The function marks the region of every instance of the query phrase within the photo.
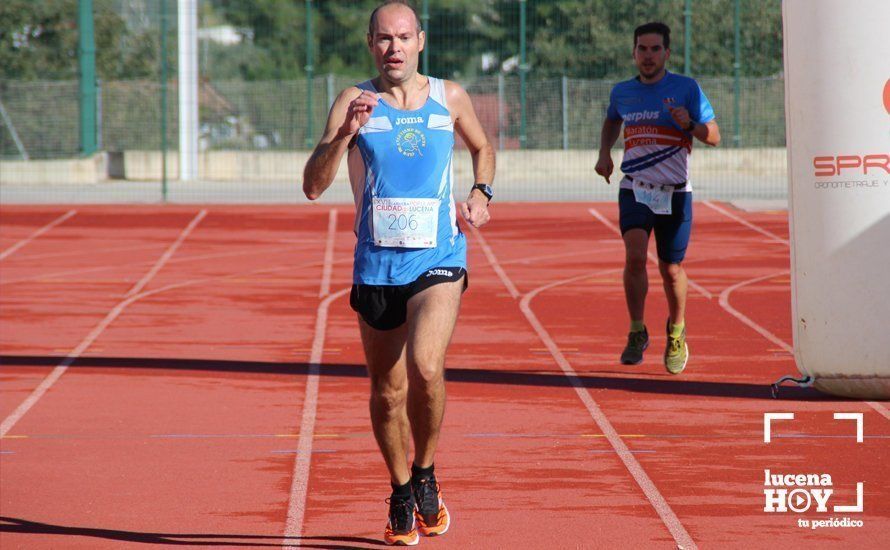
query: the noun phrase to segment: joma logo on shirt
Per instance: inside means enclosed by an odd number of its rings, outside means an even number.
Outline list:
[[[421,124],[424,122],[422,117],[401,117],[396,119],[396,125],[411,124]]]
[[[627,113],[624,117],[625,122],[639,122],[645,120],[655,120],[659,119],[660,115],[660,111],[641,111],[635,112]]]

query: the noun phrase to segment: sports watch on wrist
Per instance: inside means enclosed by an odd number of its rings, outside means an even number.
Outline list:
[[[693,120],[690,120],[689,124],[686,126],[685,130],[688,132],[693,132],[695,128],[697,123]]]
[[[482,194],[486,196],[487,200],[490,202],[493,196],[493,190],[491,186],[487,184],[481,183],[475,183],[471,189],[471,190],[476,189],[480,190]]]

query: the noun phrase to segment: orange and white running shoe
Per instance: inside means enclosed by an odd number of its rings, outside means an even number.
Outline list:
[[[412,479],[412,487],[416,503],[416,515],[419,532],[425,536],[434,536],[441,535],[447,532],[450,526],[450,515],[442,497],[441,489],[435,477],[432,477],[416,481]]]
[[[392,497],[386,500],[389,505],[389,519],[384,534],[384,541],[386,545],[409,546],[418,545],[419,538],[415,513],[415,504],[412,498],[403,499]]]

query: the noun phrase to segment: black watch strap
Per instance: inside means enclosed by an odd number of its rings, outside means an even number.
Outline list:
[[[685,130],[688,132],[693,132],[695,128],[697,123],[693,120],[690,120],[689,124],[686,126]]]
[[[489,202],[493,199],[493,190],[490,185],[482,183],[475,183],[471,189],[477,189],[481,191],[485,195]]]

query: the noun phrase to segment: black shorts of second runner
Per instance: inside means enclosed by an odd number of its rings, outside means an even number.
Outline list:
[[[403,285],[373,285],[353,284],[350,295],[350,305],[354,311],[360,314],[363,320],[374,329],[383,331],[396,329],[405,323],[407,319],[407,303],[410,298],[424,290],[437,284],[458,281],[464,277],[463,291],[468,287],[468,275],[465,269],[460,267],[437,267],[425,272],[413,282]]]
[[[672,196],[672,213],[668,215],[655,215],[648,206],[636,201],[633,190],[629,189],[619,189],[619,220],[622,236],[631,229],[639,228],[651,233],[654,229],[658,258],[664,262],[674,264],[679,264],[683,261],[689,242],[693,217],[692,198],[692,192],[674,192]]]

